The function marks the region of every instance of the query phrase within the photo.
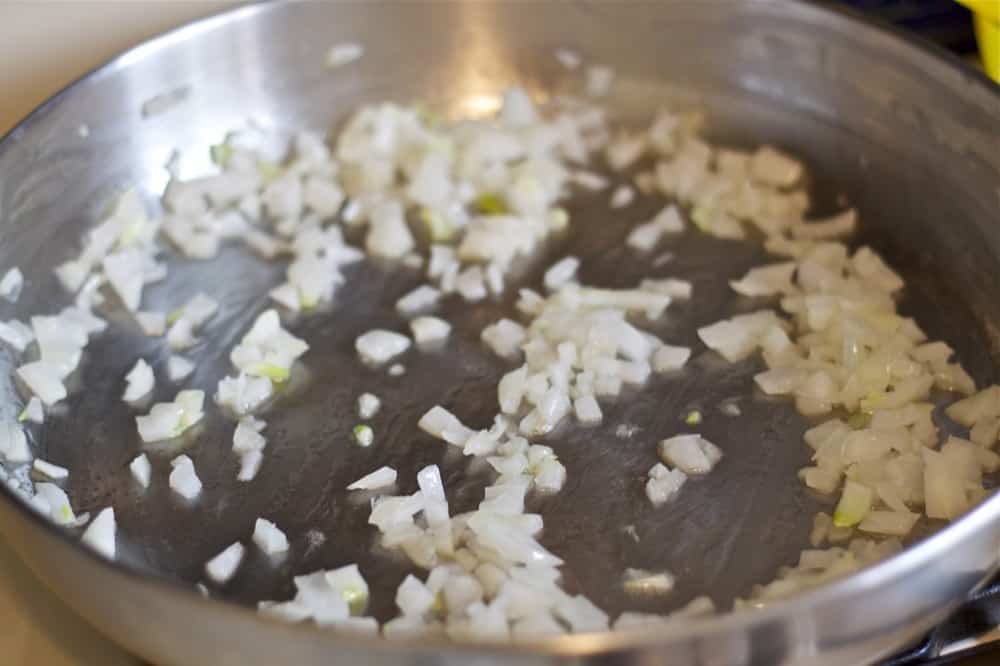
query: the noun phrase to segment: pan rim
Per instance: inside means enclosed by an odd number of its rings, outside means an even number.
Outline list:
[[[740,609],[701,618],[689,618],[660,627],[654,636],[631,631],[578,634],[537,643],[507,644],[484,642],[453,642],[437,639],[387,639],[332,632],[307,625],[291,625],[262,615],[242,605],[215,598],[203,599],[192,586],[140,571],[122,562],[107,560],[79,543],[70,533],[37,514],[10,489],[0,483],[0,501],[10,505],[21,521],[66,545],[78,556],[86,557],[111,573],[168,593],[179,592],[193,602],[206,601],[213,604],[217,613],[231,614],[233,618],[279,627],[304,639],[320,637],[383,651],[443,650],[456,654],[476,653],[569,656],[593,655],[659,645],[667,645],[682,638],[693,639],[761,625],[768,621],[865,594],[891,580],[903,579],[926,562],[944,555],[966,537],[989,524],[1000,512],[1000,491],[951,524],[889,558],[842,579],[773,603],[761,609]],[[18,141],[18,136],[40,121],[84,83],[113,73],[189,37],[284,8],[289,3],[270,0],[220,10],[187,22],[136,44],[77,77],[33,109],[0,138],[0,154]],[[809,3],[793,0],[771,0],[805,15],[811,13],[872,31],[896,43],[919,51],[925,59],[936,60],[1000,102],[1000,86],[961,58],[930,41],[848,6],[831,2]],[[34,571],[44,581],[44,573]]]

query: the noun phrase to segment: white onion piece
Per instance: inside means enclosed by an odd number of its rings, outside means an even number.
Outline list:
[[[289,548],[289,543],[285,533],[280,530],[273,522],[263,518],[258,518],[255,523],[255,526],[252,538],[253,542],[268,556],[274,556],[287,552]]]
[[[421,285],[398,299],[396,303],[396,309],[398,313],[404,316],[410,316],[431,309],[437,305],[441,297],[441,292],[437,289],[428,285]]]
[[[151,393],[154,385],[154,377],[152,369],[141,357],[126,375],[125,378],[127,385],[123,395],[123,400],[130,403],[137,402]]]
[[[599,405],[594,397],[590,395],[586,395],[578,398],[574,401],[574,410],[577,420],[584,424],[596,424],[602,421],[603,415]]]
[[[405,616],[421,616],[430,610],[435,603],[436,597],[421,581],[412,575],[407,575],[397,589],[395,600],[397,606]]]
[[[128,249],[106,256],[103,260],[102,265],[105,276],[127,310],[133,312],[137,310],[141,300],[143,285],[143,268],[145,261],[145,256],[141,251],[133,249]]]
[[[613,191],[609,200],[609,206],[613,209],[620,209],[628,206],[635,200],[635,193],[634,189],[627,185],[620,185]]]
[[[693,434],[686,434],[672,437],[661,441],[659,447],[659,452],[664,461],[678,468],[687,474],[694,474],[699,475],[708,473],[718,462],[722,456],[722,452],[713,444],[699,435]]]
[[[663,373],[678,370],[684,367],[690,357],[691,353],[690,348],[668,345],[659,345],[653,353],[651,361],[652,369],[658,373]]]
[[[358,399],[358,409],[359,417],[366,420],[370,419],[377,414],[381,406],[381,401],[376,395],[369,393],[363,393]]]
[[[137,482],[144,488],[148,488],[151,478],[151,465],[145,453],[142,453],[132,460],[129,466],[130,472]]]
[[[36,396],[32,396],[29,400],[22,413],[19,417],[19,420],[24,420],[40,424],[44,422],[44,412],[41,400]]]
[[[32,392],[36,396],[47,406],[51,406],[63,400],[67,395],[67,391],[62,382],[62,374],[57,367],[44,361],[37,361],[20,366],[17,370],[18,375]]]
[[[116,559],[116,522],[113,507],[108,507],[101,510],[88,526],[81,537],[81,542],[108,559],[112,560]]]
[[[23,275],[19,268],[15,266],[8,270],[0,280],[0,296],[12,303],[17,302],[23,287],[24,281]]]
[[[153,442],[171,439],[178,437],[201,420],[203,416],[203,409],[204,393],[199,390],[187,390],[178,392],[173,402],[154,404],[148,415],[136,417],[136,422],[139,433],[144,442]]]
[[[133,315],[145,335],[152,337],[158,337],[164,335],[167,329],[166,324],[166,317],[165,313],[146,311],[136,311]]]
[[[32,466],[33,470],[52,480],[64,480],[68,478],[69,474],[69,470],[65,468],[48,462],[37,457],[33,462]]]
[[[457,417],[439,405],[436,405],[421,417],[418,423],[418,427],[425,432],[436,438],[441,439],[455,446],[464,446],[465,442],[476,432],[461,423]]]
[[[749,164],[749,174],[757,182],[780,187],[788,187],[797,183],[802,176],[804,170],[799,162],[782,152],[770,146],[762,146],[751,156]]]
[[[410,339],[404,335],[391,331],[380,329],[374,329],[363,334],[356,339],[355,347],[362,361],[369,364],[383,364],[408,350],[411,343]]]
[[[226,407],[239,416],[247,415],[253,412],[266,402],[273,394],[273,384],[267,377],[254,377],[241,372],[237,377],[227,377],[220,380],[215,397],[217,404]]]
[[[35,337],[32,329],[23,323],[15,319],[4,322],[0,322],[0,339],[10,345],[18,352],[23,352],[28,345],[33,341]]]
[[[223,584],[227,582],[234,576],[242,561],[245,553],[245,548],[241,543],[237,542],[232,544],[206,563],[204,569],[207,576],[213,581],[218,584]]]
[[[181,455],[171,460],[172,471],[169,476],[169,486],[178,494],[188,500],[192,500],[200,494],[202,488],[202,484],[196,473],[193,461],[186,455]]]
[[[687,475],[679,469],[670,469],[661,463],[657,463],[648,472],[648,478],[645,488],[646,496],[654,506],[659,506],[673,499],[680,491],[687,479]]]
[[[567,283],[574,280],[581,261],[575,257],[569,256],[560,260],[551,266],[545,273],[543,279],[543,283],[547,290],[551,292],[556,291]]]
[[[167,372],[169,380],[176,383],[186,379],[195,371],[195,364],[183,356],[175,355],[171,355],[167,361]]]
[[[347,486],[347,490],[374,490],[390,486],[396,483],[397,474],[396,470],[388,466],[384,466],[359,479]]]
[[[0,454],[9,463],[18,463],[29,462],[32,458],[31,451],[28,444],[26,435],[22,427],[18,424],[14,422],[0,422]]]
[[[499,356],[507,358],[513,358],[519,353],[526,336],[526,332],[523,326],[511,320],[504,318],[484,328],[481,334],[481,339]]]
[[[425,347],[438,344],[445,340],[449,337],[452,328],[451,324],[441,318],[430,316],[419,316],[410,321],[410,327],[413,338],[417,345]]]

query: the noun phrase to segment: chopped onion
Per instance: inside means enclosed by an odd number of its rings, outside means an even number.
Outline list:
[[[196,473],[193,462],[187,455],[181,455],[171,460],[172,471],[169,476],[169,487],[187,500],[192,500],[200,494],[202,488],[202,484]]]
[[[14,422],[0,422],[0,454],[9,463],[22,463],[31,461],[32,457],[31,451],[23,428],[18,424]]]
[[[402,316],[410,316],[417,313],[426,311],[436,306],[439,301],[442,293],[437,289],[428,285],[421,285],[398,299],[396,303],[396,309]]]
[[[347,486],[347,490],[373,490],[391,486],[396,482],[397,474],[396,470],[388,466],[384,466],[361,478]]]
[[[213,558],[207,562],[204,568],[206,575],[213,581],[218,584],[223,584],[229,581],[235,574],[243,559],[245,552],[245,548],[240,542],[235,542],[229,546]]]
[[[661,441],[659,447],[660,456],[668,463],[678,468],[687,474],[694,474],[698,475],[708,473],[722,457],[721,451],[713,444],[699,435],[678,435]]]
[[[355,342],[355,347],[362,361],[371,364],[382,364],[405,352],[410,347],[411,341],[404,335],[391,331],[379,329],[374,329],[359,336]]]
[[[141,357],[126,375],[125,378],[127,385],[123,397],[123,401],[131,403],[136,402],[146,397],[152,392],[154,384],[154,377],[152,369]]]
[[[18,375],[32,392],[47,406],[51,406],[63,400],[67,395],[67,391],[62,382],[62,375],[57,366],[43,361],[36,361],[20,366],[17,370]]]
[[[285,534],[272,522],[263,518],[258,518],[255,523],[255,526],[252,538],[253,542],[268,556],[274,556],[287,552],[289,548],[289,543]]]
[[[116,559],[116,522],[113,507],[108,507],[101,510],[91,522],[81,537],[81,542],[108,559],[112,560]]]
[[[33,462],[33,470],[52,480],[64,480],[68,478],[69,474],[69,470],[63,467],[50,463],[37,457]]]
[[[28,421],[40,424],[44,422],[44,412],[41,400],[36,396],[32,396],[18,418],[19,421]]]
[[[543,282],[547,290],[551,292],[556,291],[568,282],[573,281],[580,264],[580,260],[575,257],[570,256],[562,259],[551,266],[544,274]]]
[[[167,361],[167,371],[168,377],[171,382],[180,382],[188,378],[195,371],[195,364],[183,356],[175,355],[171,355]]]
[[[144,488],[148,488],[151,478],[151,466],[145,453],[142,453],[132,460],[129,466],[130,472],[137,482]]]
[[[417,345],[424,347],[441,343],[449,337],[451,330],[451,324],[441,318],[430,316],[419,316],[410,321],[410,327],[413,338]]]
[[[145,335],[152,337],[158,337],[163,335],[166,331],[166,315],[160,312],[142,311],[136,311],[133,315]]]
[[[381,407],[381,400],[375,395],[371,393],[363,393],[358,399],[358,412],[361,419],[368,420],[375,416]]]
[[[0,322],[0,339],[10,345],[18,352],[23,352],[28,345],[33,341],[35,337],[31,328],[17,320],[11,320],[6,322]]]
[[[0,296],[12,303],[17,302],[21,293],[23,287],[24,281],[23,275],[18,267],[15,266],[8,270],[0,280]]]
[[[620,185],[613,191],[609,201],[609,206],[613,209],[620,209],[628,206],[635,200],[635,192],[629,185]]]

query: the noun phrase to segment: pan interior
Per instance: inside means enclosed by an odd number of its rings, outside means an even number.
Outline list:
[[[124,375],[140,355],[159,372],[168,357],[161,341],[144,337],[121,310],[107,312],[112,327],[89,345],[79,376],[79,389],[31,435],[39,457],[71,469],[67,490],[78,512],[114,505],[119,525],[119,558],[125,565],[169,580],[198,583],[204,562],[234,541],[247,539],[258,516],[268,517],[286,531],[293,545],[287,558],[274,563],[251,547],[241,570],[218,595],[242,603],[293,596],[291,576],[357,561],[372,587],[372,613],[382,621],[394,615],[393,591],[411,567],[403,557],[377,548],[377,530],[367,525],[368,497],[346,493],[347,483],[385,464],[399,470],[399,493],[413,492],[418,468],[439,464],[454,513],[476,507],[488,470],[418,431],[414,424],[431,405],[443,404],[471,426],[485,427],[496,412],[496,383],[509,367],[479,343],[480,329],[503,316],[516,318],[512,297],[469,306],[449,300],[441,312],[455,327],[450,343],[440,352],[409,352],[400,378],[361,365],[354,350],[354,338],[370,328],[406,329],[392,307],[397,298],[422,282],[420,271],[366,262],[347,271],[348,282],[328,310],[286,322],[311,347],[286,394],[262,417],[268,422],[265,463],[253,483],[236,482],[237,461],[231,450],[233,423],[214,411],[177,448],[148,450],[153,466],[153,484],[141,492],[128,474],[128,462],[142,450],[131,409],[120,400]],[[584,593],[612,615],[622,610],[667,611],[705,593],[724,607],[795,560],[807,543],[813,515],[832,503],[807,491],[795,474],[810,458],[800,436],[809,425],[787,401],[766,399],[751,388],[759,359],[728,365],[698,343],[695,328],[766,303],[736,297],[727,282],[767,259],[759,245],[727,242],[688,231],[657,253],[638,258],[622,246],[629,228],[655,214],[664,201],[642,198],[624,211],[609,210],[606,193],[574,196],[568,203],[572,229],[527,262],[515,286],[538,286],[545,267],[567,254],[582,259],[581,281],[594,286],[630,287],[644,277],[676,277],[693,281],[695,297],[643,326],[669,343],[695,347],[695,356],[684,373],[656,378],[608,406],[600,427],[566,426],[542,442],[553,446],[569,471],[566,487],[554,497],[532,497],[528,507],[546,518],[542,543],[564,559],[567,587]],[[859,207],[864,230],[857,240],[875,246],[908,281],[902,307],[933,337],[949,342],[980,386],[995,381],[998,309],[987,295],[996,261],[992,246],[969,220],[980,213],[977,201],[955,201],[954,187],[925,161],[906,161],[907,143],[802,107],[790,91],[753,90],[753,80],[669,84],[672,65],[661,75],[623,62],[612,109],[626,123],[636,123],[666,101],[707,112],[711,137],[740,147],[772,142],[804,157],[811,170],[814,214],[833,212],[845,202]],[[89,116],[91,139],[71,138],[76,116],[53,115],[6,142],[0,165],[9,174],[0,199],[8,241],[0,247],[0,266],[20,265],[29,282],[18,305],[3,305],[3,319],[56,310],[67,302],[50,269],[73,253],[80,235],[116,188],[136,184],[152,206],[163,185],[162,160],[173,147],[183,151],[186,176],[200,170],[209,146],[250,116],[268,116],[279,129],[334,127],[359,103],[385,98],[407,101],[420,92],[430,105],[453,113],[479,84],[463,80],[436,89],[429,84],[447,79],[446,57],[435,51],[424,90],[389,79],[352,87],[350,72],[324,89],[308,88],[320,74],[288,75],[287,84],[249,95],[245,107],[219,106],[217,93],[200,94],[196,78],[191,98],[155,119],[114,123]],[[219,379],[230,372],[228,351],[267,303],[266,293],[284,271],[233,245],[211,263],[171,260],[169,280],[146,289],[143,308],[168,311],[200,289],[224,305],[203,332],[205,342],[190,354],[198,366],[188,385],[212,394]],[[688,484],[674,503],[654,509],[642,491],[659,439],[688,430],[682,419],[693,408],[705,414],[699,431],[724,450],[724,459],[708,478]],[[537,93],[571,85],[549,60],[558,39],[519,45],[480,44],[487,82],[480,94],[494,93],[508,83],[521,82]],[[619,577],[626,566],[676,573],[676,591],[664,600],[626,598]],[[182,449],[194,459],[205,490],[194,504],[184,504],[166,486],[169,460]],[[372,421],[376,444],[364,450],[351,443],[361,392],[379,394],[384,408]],[[9,372],[18,361],[3,350],[0,378],[8,416],[21,408]],[[153,399],[170,400],[175,388],[160,381]],[[228,93],[252,87],[245,77],[226,83]],[[736,401],[742,414],[725,416],[719,406]],[[510,17],[502,11],[493,17],[501,34]],[[307,40],[309,54],[330,41]],[[281,58],[268,66],[286,72]],[[97,165],[103,148],[110,164]]]

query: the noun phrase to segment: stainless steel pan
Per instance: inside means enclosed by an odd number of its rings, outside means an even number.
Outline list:
[[[996,381],[1000,350],[1000,94],[988,80],[944,55],[844,14],[797,2],[672,2],[390,3],[299,3],[242,7],[146,42],[72,85],[35,112],[0,143],[0,266],[21,265],[29,281],[18,307],[3,306],[2,318],[53,308],[63,297],[51,273],[116,189],[135,184],[153,201],[167,179],[163,166],[174,147],[183,150],[188,174],[207,166],[207,147],[252,116],[277,128],[330,128],[365,101],[424,99],[446,112],[464,109],[516,82],[542,93],[569,85],[551,51],[565,45],[620,71],[612,106],[623,120],[642,118],[665,102],[706,109],[714,138],[739,143],[773,142],[805,157],[815,176],[816,210],[832,209],[843,195],[863,211],[863,239],[882,251],[909,281],[903,306],[934,337],[949,341],[980,384]],[[401,561],[373,554],[365,507],[354,505],[342,490],[349,481],[383,463],[397,467],[404,481],[422,464],[441,463],[456,507],[478,502],[477,471],[414,432],[416,418],[432,403],[456,406],[476,424],[493,414],[493,388],[503,365],[478,349],[477,330],[512,306],[497,302],[457,313],[456,346],[446,355],[413,356],[404,378],[387,378],[357,365],[351,343],[358,332],[395,321],[386,306],[418,281],[416,273],[361,267],[328,313],[293,324],[317,351],[305,359],[310,375],[270,416],[268,461],[254,484],[236,484],[229,423],[210,415],[191,451],[207,488],[195,508],[180,506],[160,483],[140,497],[125,470],[139,445],[131,415],[120,400],[120,378],[138,355],[166,358],[156,344],[117,326],[89,349],[80,391],[32,439],[43,457],[71,468],[69,492],[80,511],[113,504],[119,517],[119,563],[106,565],[0,491],[0,529],[34,570],[97,627],[143,657],[165,664],[658,664],[832,664],[871,661],[915,639],[995,570],[1000,554],[1000,497],[993,497],[957,523],[859,575],[772,607],[677,624],[651,635],[580,635],[525,649],[366,640],[269,621],[241,605],[291,595],[290,574],[359,561],[373,586],[373,609],[383,620],[392,614],[392,591],[408,569]],[[565,432],[554,442],[571,475],[564,492],[535,506],[546,517],[545,543],[567,560],[566,580],[612,612],[630,605],[613,584],[623,566],[670,569],[681,583],[668,602],[645,609],[666,611],[705,591],[724,604],[770,578],[805,546],[812,515],[823,505],[794,479],[807,456],[800,436],[807,423],[787,404],[755,398],[750,388],[755,361],[727,367],[702,354],[684,379],[664,379],[613,407],[599,430]],[[670,274],[694,280],[699,298],[670,314],[659,333],[694,344],[694,327],[729,313],[736,304],[724,286],[762,256],[755,249],[690,235],[673,248],[676,259],[660,269],[630,261],[616,247],[627,225],[609,214],[601,197],[572,201],[575,232],[554,251],[583,257],[584,280],[612,285],[631,284],[639,275]],[[151,308],[176,304],[200,287],[227,304],[208,330],[214,342],[199,351],[193,385],[211,391],[227,366],[225,351],[264,304],[262,290],[280,271],[232,249],[216,264],[175,264],[169,286],[146,292]],[[708,482],[693,485],[669,511],[651,511],[638,481],[653,462],[656,433],[673,428],[693,406],[706,412],[705,433],[725,449],[724,463]],[[278,569],[251,556],[235,580],[214,595],[231,603],[202,599],[193,588],[205,560],[248,532],[259,514],[276,518],[292,537],[293,553]],[[380,444],[363,452],[347,444],[357,395],[362,389],[380,392],[389,408],[376,423]],[[326,48],[345,39],[362,42],[368,53],[350,68],[331,71],[322,66]],[[18,400],[8,379],[12,358],[1,356],[0,389],[12,405]],[[735,420],[714,411],[720,400],[737,397],[744,414]],[[140,113],[143,103],[164,96],[179,101],[153,116]],[[621,423],[643,426],[628,438],[615,433]]]

